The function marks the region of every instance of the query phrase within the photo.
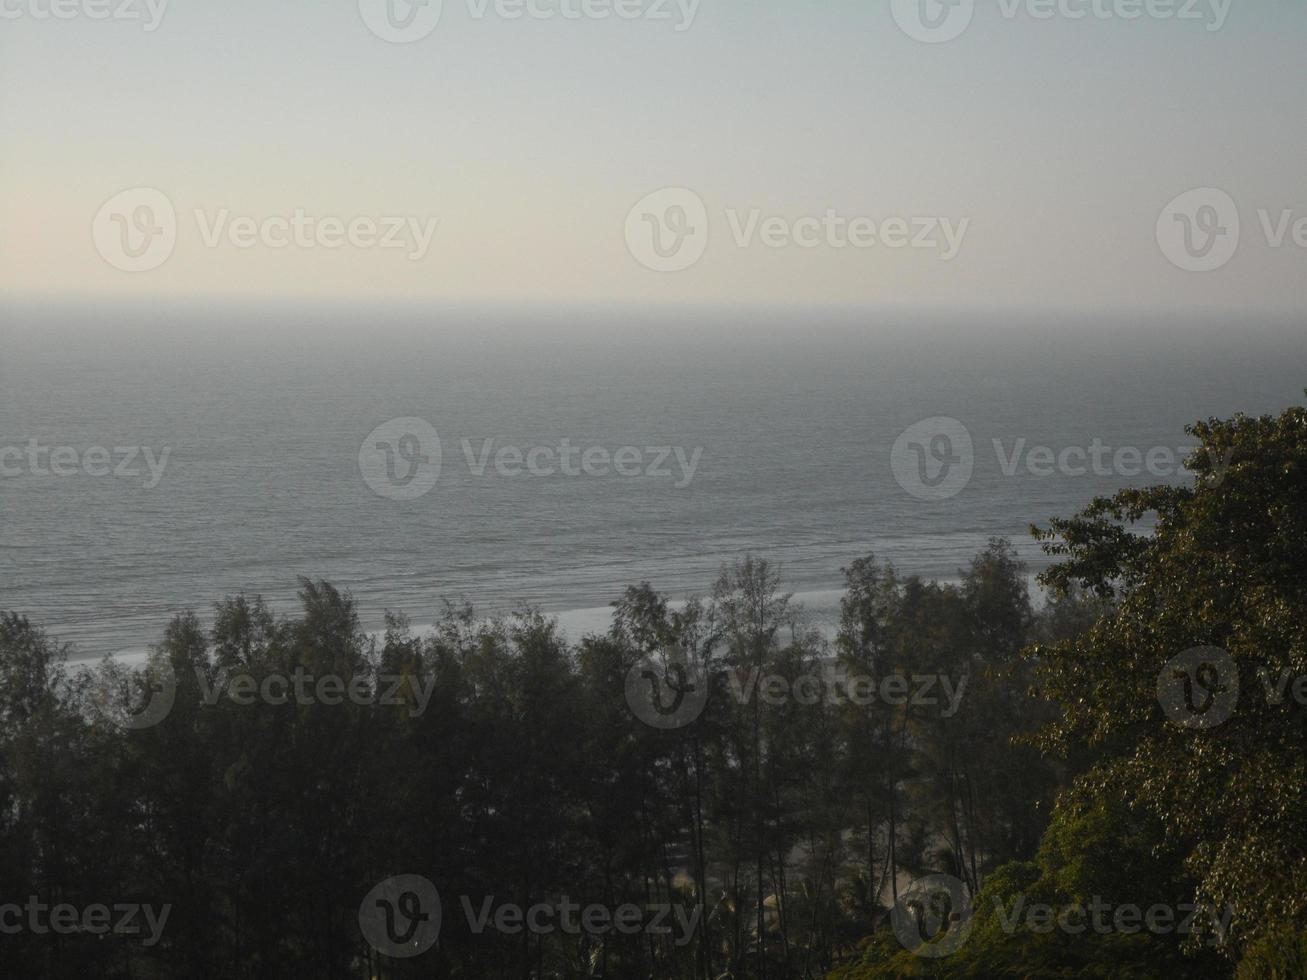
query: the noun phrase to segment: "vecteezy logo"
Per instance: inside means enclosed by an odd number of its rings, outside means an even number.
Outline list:
[[[402,418],[389,421],[376,428],[364,441],[358,455],[359,469],[367,485],[380,496],[397,501],[410,501],[424,496],[434,487],[440,475],[442,454],[440,439],[434,427],[421,418]]]
[[[973,925],[973,910],[971,900],[964,883],[952,875],[936,874],[915,880],[900,896],[891,913],[892,926],[901,945],[918,956],[940,958],[956,952],[967,941]]]
[[[627,215],[625,226],[626,245],[633,257],[644,266],[657,272],[677,272],[685,270],[696,264],[705,254],[708,243],[708,213],[703,200],[692,191],[682,188],[667,188],[648,195],[636,204]]]
[[[154,188],[140,187],[118,193],[101,207],[92,224],[93,241],[98,252],[104,260],[117,269],[128,272],[146,272],[159,267],[171,257],[175,248],[177,236],[177,222],[175,209],[166,195]]]
[[[150,692],[144,708],[131,712],[124,723],[125,727],[132,730],[139,730],[155,726],[165,719],[171,712],[176,700],[178,683],[175,671],[170,664],[163,664],[157,667],[147,668],[145,679],[147,688]]]
[[[975,0],[891,0],[892,13],[899,27],[911,38],[926,43],[943,43],[959,37],[969,26],[974,16]]]
[[[909,493],[921,500],[939,501],[955,497],[969,483],[974,469],[974,450],[970,433],[962,423],[952,418],[938,417],[916,423],[904,431],[896,441],[891,452],[891,468],[898,483]]]
[[[144,730],[159,724],[169,716],[176,702],[178,686],[175,670],[168,663],[152,663],[139,673],[132,673],[126,679],[126,710],[124,711],[115,696],[115,692],[123,692],[122,688],[112,687],[104,691],[99,699],[100,709],[109,720],[127,730]],[[134,694],[137,689],[141,692],[139,697]]]
[[[1237,706],[1240,688],[1237,666],[1229,653],[1219,647],[1198,647],[1187,651],[1167,662],[1157,677],[1158,700],[1170,721],[1187,729],[1208,730],[1217,727],[1229,719]]]
[[[709,695],[709,686],[706,674],[695,658],[682,650],[667,650],[661,655],[644,657],[628,671],[625,683],[625,693],[628,705],[635,716],[650,727],[662,730],[678,729],[693,723],[704,711]]]
[[[1240,215],[1235,201],[1224,191],[1214,188],[1200,188],[1181,195],[1166,206],[1158,220],[1156,230],[1158,244],[1166,258],[1180,269],[1192,272],[1209,272],[1224,267],[1236,254],[1240,238]]]
[[[439,894],[433,883],[424,877],[413,875],[402,875],[385,880],[372,889],[364,899],[359,908],[359,923],[363,936],[376,951],[388,957],[400,959],[416,957],[430,949],[439,937],[442,912]]]
[[[411,43],[425,38],[435,30],[441,18],[443,10],[443,0],[359,0],[359,10],[364,23],[378,38],[393,43]]]

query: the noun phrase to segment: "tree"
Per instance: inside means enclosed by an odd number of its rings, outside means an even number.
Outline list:
[[[1189,428],[1201,445],[1187,463],[1196,475],[1193,485],[1129,490],[1096,502],[1081,515],[1037,531],[1051,553],[1065,560],[1044,577],[1059,596],[1078,586],[1114,603],[1084,636],[1033,650],[1043,687],[1064,711],[1047,732],[1046,746],[1063,751],[1088,744],[1113,750],[1082,781],[1087,790],[1103,801],[1126,800],[1161,822],[1170,841],[1186,841],[1185,864],[1197,881],[1196,898],[1211,911],[1235,908],[1228,955],[1273,932],[1307,928],[1307,898],[1300,886],[1307,863],[1307,708],[1275,690],[1307,672],[1307,411],[1294,407],[1275,417],[1212,419]],[[1228,721],[1212,716],[1199,728],[1178,725],[1159,702],[1159,681],[1188,684],[1195,695],[1237,690]],[[1223,650],[1196,664],[1175,659],[1196,647]]]

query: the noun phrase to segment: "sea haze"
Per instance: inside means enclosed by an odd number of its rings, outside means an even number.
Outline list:
[[[992,440],[1008,455],[1024,446],[1185,447],[1185,424],[1212,415],[1271,412],[1302,400],[1307,364],[1301,324],[1189,323],[1025,317],[1013,323],[889,314],[556,312],[551,314],[176,305],[60,305],[11,300],[0,305],[0,447],[141,447],[170,455],[156,487],[142,458],[139,477],[8,475],[0,478],[0,609],[26,613],[87,657],[147,646],[177,611],[209,612],[215,599],[241,591],[264,594],[282,611],[292,610],[298,575],[325,578],[353,593],[367,628],[378,627],[387,608],[430,623],[447,601],[469,601],[488,615],[534,603],[586,624],[627,585],[646,580],[676,596],[708,590],[721,564],[751,553],[781,562],[789,588],[830,598],[845,564],[871,551],[907,571],[948,578],[993,536],[1011,537],[1036,571],[1043,559],[1026,532],[1030,523],[1075,512],[1095,496],[1153,477],[1032,475],[1023,456],[1009,477]],[[975,476],[955,498],[925,503],[903,489],[890,469],[891,447],[907,426],[939,415],[960,420],[975,441]],[[406,503],[377,496],[359,473],[359,448],[377,425],[401,417],[423,417],[438,431],[443,451],[440,478],[428,494]],[[664,446],[698,458],[692,481],[675,454],[654,475],[542,476],[476,470],[486,449],[559,447],[639,448],[644,469]]]

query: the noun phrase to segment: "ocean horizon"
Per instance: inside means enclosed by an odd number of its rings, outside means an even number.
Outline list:
[[[279,613],[292,613],[299,576],[326,580],[354,595],[365,629],[380,630],[386,609],[429,624],[448,601],[493,618],[530,606],[593,626],[626,586],[646,581],[675,598],[708,593],[721,567],[750,553],[781,565],[786,589],[801,594],[839,592],[842,567],[872,552],[906,574],[952,579],[994,537],[1008,538],[1035,575],[1048,561],[1027,530],[1127,485],[1184,481],[1185,424],[1216,413],[1278,411],[1301,396],[1307,358],[1290,331],[1265,325],[1251,336],[1222,322],[1027,321],[972,330],[955,316],[775,314],[745,321],[722,314],[650,315],[637,327],[608,313],[577,314],[567,330],[521,315],[398,310],[373,316],[368,330],[350,310],[220,308],[116,305],[112,313],[11,301],[6,307],[0,382],[0,444],[12,453],[1,485],[0,608],[25,614],[86,659],[147,649],[178,612],[208,614],[217,600],[239,593],[264,595]],[[951,494],[916,493],[895,470],[896,448],[914,427],[941,418],[960,423],[975,463],[964,486]],[[405,435],[382,431],[416,420],[438,434],[441,459],[430,486],[378,488],[368,465],[405,467]],[[78,461],[62,476],[22,466],[32,441],[45,455],[62,448]],[[135,476],[91,475],[84,464],[95,448]],[[1133,465],[1117,465],[1122,450],[1138,450]],[[1104,449],[1099,470],[1088,455],[1096,444]]]

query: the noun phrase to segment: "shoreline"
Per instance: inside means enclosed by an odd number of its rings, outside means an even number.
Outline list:
[[[793,592],[791,602],[801,608],[804,619],[829,641],[833,640],[838,626],[840,601],[846,592],[843,588],[824,588]],[[554,610],[542,610],[545,617],[556,620],[561,632],[569,644],[575,645],[588,635],[603,635],[610,628],[613,611],[612,605]],[[84,668],[108,659],[130,665],[140,665],[149,657],[151,646],[124,648],[102,654],[69,659],[68,665]],[[1037,609],[1043,605],[1045,596],[1032,571],[1027,577],[1032,606]],[[415,636],[424,636],[436,629],[438,622],[425,620],[410,622],[410,631]],[[384,639],[385,627],[364,629],[367,636],[380,642]],[[688,598],[682,597],[671,600],[672,607],[684,606]],[[932,580],[943,583],[957,583],[961,579],[950,577]],[[481,622],[489,622],[498,616],[481,617]]]

